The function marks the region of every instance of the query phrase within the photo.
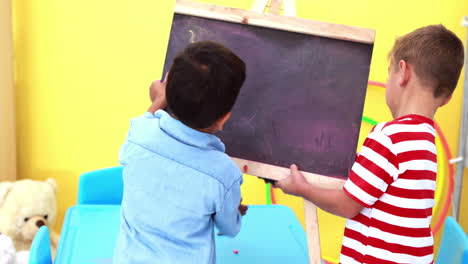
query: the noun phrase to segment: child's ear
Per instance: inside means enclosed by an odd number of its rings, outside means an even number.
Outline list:
[[[405,87],[411,77],[412,73],[412,69],[409,64],[405,61],[404,60],[400,60],[398,63],[399,76],[398,81],[398,85],[401,87]]]
[[[215,123],[216,129],[216,130],[220,131],[223,130],[224,124],[228,121],[231,116],[231,112],[226,113],[224,116],[223,116]]]

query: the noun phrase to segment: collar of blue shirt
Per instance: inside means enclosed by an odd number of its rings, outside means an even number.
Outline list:
[[[217,150],[225,153],[225,146],[220,139],[216,136],[212,134],[205,133],[191,128],[185,125],[181,122],[170,115],[166,112],[162,110],[158,110],[155,114],[156,118],[160,119],[160,128],[166,133],[170,136],[184,143],[198,148],[210,150]]]

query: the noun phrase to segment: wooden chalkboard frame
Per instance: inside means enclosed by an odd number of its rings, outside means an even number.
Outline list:
[[[175,13],[225,21],[275,29],[337,39],[369,44],[373,44],[375,39],[375,30],[344,25],[317,21],[306,19],[278,15],[272,14],[260,13],[248,10],[238,9],[207,4],[185,0],[176,0]]]

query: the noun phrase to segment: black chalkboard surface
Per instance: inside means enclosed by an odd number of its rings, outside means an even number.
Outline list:
[[[226,145],[227,154],[234,157],[287,168],[294,162],[304,171],[327,176],[346,178],[355,157],[368,78],[373,45],[255,26],[181,14],[174,14],[164,71],[168,71],[174,57],[191,42],[209,40],[223,44],[232,50],[244,60],[247,66],[247,78],[233,111],[232,117],[219,136]]]

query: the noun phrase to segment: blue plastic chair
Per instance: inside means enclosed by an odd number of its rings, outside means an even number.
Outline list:
[[[51,248],[50,243],[50,237],[48,228],[46,226],[42,226],[34,237],[30,250],[28,264],[52,264]]]
[[[117,167],[114,167],[97,170],[84,173],[80,176],[78,191],[78,204],[105,204],[120,205],[123,197],[123,180],[122,175],[123,169],[122,165]]]
[[[445,221],[445,225],[437,259],[435,264],[468,264],[468,238],[465,232],[455,220],[451,217],[447,217]]]

